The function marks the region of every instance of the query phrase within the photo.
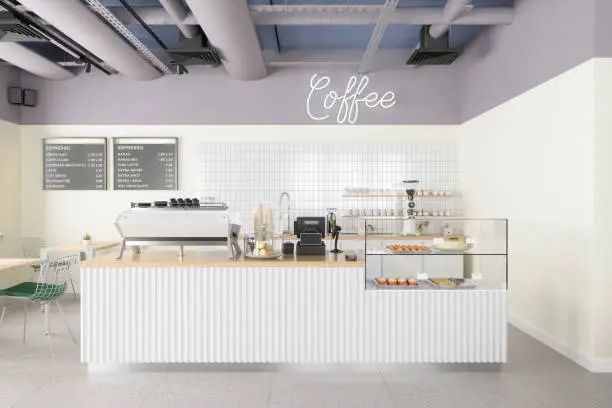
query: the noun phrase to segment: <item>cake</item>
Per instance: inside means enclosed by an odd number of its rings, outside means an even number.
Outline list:
[[[435,245],[436,249],[449,250],[464,250],[468,248],[465,237],[457,236],[450,236],[445,238],[443,242]]]

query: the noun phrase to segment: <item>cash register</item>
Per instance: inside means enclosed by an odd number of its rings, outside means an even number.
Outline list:
[[[296,247],[296,255],[326,255],[326,247],[324,241],[326,222],[325,217],[297,217],[296,221],[294,221],[294,232],[298,240]]]

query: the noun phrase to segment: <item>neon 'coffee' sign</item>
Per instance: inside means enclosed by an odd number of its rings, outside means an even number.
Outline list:
[[[366,75],[359,78],[353,75],[349,79],[343,94],[327,89],[331,83],[331,79],[326,76],[320,76],[316,73],[311,77],[310,84],[310,91],[306,103],[307,112],[309,117],[316,121],[324,121],[332,116],[327,112],[335,108],[337,109],[336,121],[340,124],[348,123],[353,124],[357,122],[361,105],[366,108],[375,109],[379,107],[383,109],[388,109],[396,104],[395,95],[392,91],[388,91],[381,95],[376,92],[370,92],[365,95],[365,90],[369,83],[369,79]],[[313,109],[313,100],[322,99],[322,109]]]

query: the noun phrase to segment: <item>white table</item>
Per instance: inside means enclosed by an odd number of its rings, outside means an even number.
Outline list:
[[[120,242],[114,241],[116,242],[92,242],[89,244],[85,244],[79,243],[55,246],[46,248],[41,250],[41,260],[46,260],[49,258],[49,254],[56,253],[78,253],[81,261],[88,260],[95,258],[97,253],[103,251],[119,246]]]
[[[32,258],[0,258],[0,272],[8,270],[14,268],[31,266],[40,262],[38,259]]]

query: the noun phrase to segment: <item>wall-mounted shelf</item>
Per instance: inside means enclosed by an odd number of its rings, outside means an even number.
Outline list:
[[[406,194],[343,194],[342,198],[407,198]],[[446,195],[432,195],[426,194],[428,195],[416,195],[414,199],[427,198],[454,198],[459,196],[456,194]]]
[[[397,220],[406,219],[406,216],[385,216],[370,215],[366,216],[343,216],[340,218],[347,219],[365,219],[386,220]],[[437,220],[451,219],[450,220],[457,218],[459,216],[435,216],[429,215],[425,216],[421,215],[415,215],[416,219],[423,218],[429,219],[430,218],[434,218]]]

